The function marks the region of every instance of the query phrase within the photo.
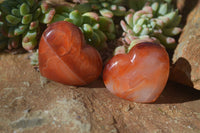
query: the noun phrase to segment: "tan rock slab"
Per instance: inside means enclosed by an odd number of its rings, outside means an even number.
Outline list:
[[[175,50],[173,57],[173,64],[170,79],[185,85],[196,88],[196,89],[200,90],[200,31],[200,2],[199,2],[194,10],[190,13],[188,17],[186,26],[184,27],[183,32],[180,37],[178,46],[177,47]]]
[[[0,57],[0,132],[3,133],[55,133],[119,133],[132,133],[145,132],[152,133],[157,132],[159,133],[168,132],[166,133],[175,132],[195,133],[200,132],[200,92],[196,90],[171,82],[168,83],[164,91],[155,104],[139,104],[123,100],[111,94],[104,86],[100,79],[87,86],[79,87],[63,85],[52,81],[50,81],[45,84],[41,84],[40,76],[39,72],[35,71],[27,58],[29,54],[14,55],[8,54],[1,54]]]

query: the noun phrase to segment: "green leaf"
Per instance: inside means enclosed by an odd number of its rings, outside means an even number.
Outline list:
[[[100,14],[105,17],[112,18],[114,14],[113,13],[113,12],[107,9],[102,9],[98,11],[100,12]]]
[[[9,24],[14,24],[14,25],[18,24],[21,20],[20,18],[16,17],[13,15],[7,15],[6,18],[7,22],[11,23]]]
[[[12,15],[17,16],[15,17],[20,17],[20,13],[19,9],[17,9],[15,8],[11,10]]]
[[[30,31],[26,32],[23,38],[22,42],[26,43],[32,41],[30,40],[34,40],[37,36],[37,31],[35,30],[28,30]]]
[[[78,10],[75,10],[71,12],[70,11],[69,18],[73,20],[73,24],[75,24],[77,26],[81,26],[82,22],[83,22],[82,17]]]
[[[36,8],[38,9],[34,12],[33,16],[33,20],[39,19],[37,18],[39,17],[41,13],[41,9],[40,8]]]
[[[22,46],[25,50],[30,51],[34,49],[37,45],[37,40],[35,39],[31,41],[26,43],[24,42],[22,42]]]
[[[173,28],[166,28],[165,30],[165,28],[162,30],[164,35],[169,36],[173,36],[177,35],[181,32],[181,28],[175,27],[171,27]]]
[[[82,28],[84,32],[84,36],[85,35],[89,37],[91,37],[93,34],[93,30],[91,26],[92,25],[87,24],[83,24]]]
[[[32,20],[32,14],[28,14],[24,16],[23,17],[21,23],[24,24],[29,24]]]
[[[16,29],[15,27],[14,34],[16,36],[20,35],[24,33],[28,27],[28,25],[19,25]]]
[[[36,21],[32,21],[30,24],[29,29],[32,30],[36,29],[39,25],[39,21],[37,19]]]
[[[57,14],[52,18],[54,19],[50,22],[52,23],[60,21],[64,21],[66,17],[59,14]]]
[[[115,28],[113,20],[109,18],[100,16],[99,19],[99,21],[98,21],[100,25],[100,29],[103,31],[110,32],[110,33],[115,31]]]
[[[161,15],[162,16],[166,14],[168,10],[168,4],[167,3],[163,3],[162,5],[161,3],[159,10],[158,11],[158,15]]]
[[[20,13],[23,17],[24,16],[30,13],[30,6],[29,8],[28,4],[24,3],[20,6]]]
[[[55,9],[51,8],[53,9],[51,9],[46,13],[41,16],[40,17],[39,19],[41,23],[47,24],[51,22],[52,21],[55,14]]]

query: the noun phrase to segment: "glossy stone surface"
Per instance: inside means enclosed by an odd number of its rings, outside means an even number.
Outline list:
[[[45,30],[42,36],[39,46],[39,68],[42,75],[47,78],[64,84],[73,85],[84,85],[98,78],[102,70],[102,61],[98,51],[94,48],[86,44],[85,43],[84,37],[82,33],[79,28],[72,24],[64,21],[60,21],[52,24]]]
[[[117,96],[131,101],[138,102],[146,103],[153,102],[157,99],[163,90],[165,86],[168,79],[169,71],[169,58],[167,53],[163,47],[159,45],[148,42],[143,42],[145,43],[140,43],[134,46],[128,54],[119,54],[113,57],[108,63],[105,67],[103,74],[103,79],[107,89]]]

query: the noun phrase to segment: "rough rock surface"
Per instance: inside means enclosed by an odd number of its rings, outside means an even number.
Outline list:
[[[200,132],[200,93],[199,91],[170,82],[167,85],[164,91],[158,100],[153,104],[139,104],[123,100],[112,95],[104,86],[100,79],[87,86],[77,87],[64,85],[51,81],[46,83],[40,76],[39,72],[35,71],[27,58],[28,54],[13,55],[9,54],[0,54],[0,133],[36,133],[40,132],[57,133],[126,133],[143,132],[156,133],[167,132],[165,133],[176,132],[195,133]]]
[[[199,1],[196,7],[189,15],[187,19],[187,25],[184,27],[183,32],[180,37],[178,46],[177,47],[173,56],[173,64],[170,79],[183,84],[186,85],[193,87],[199,90],[200,90],[200,31],[200,1]]]

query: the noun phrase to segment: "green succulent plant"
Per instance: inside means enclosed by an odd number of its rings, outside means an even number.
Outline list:
[[[122,5],[123,0],[86,0],[85,2],[75,6],[75,9],[79,10],[81,12],[100,11],[98,12],[103,16],[111,18],[114,16],[124,16],[126,13],[126,8],[123,6]]]
[[[101,15],[99,15],[93,12],[89,12],[81,13],[73,8],[65,6],[66,5],[60,6],[54,6],[50,5],[45,2],[34,0],[16,0],[18,1],[10,0],[6,0],[0,4],[0,11],[1,20],[0,27],[1,31],[0,38],[0,48],[3,49],[7,47],[8,49],[17,48],[21,43],[23,48],[29,51],[35,48],[38,43],[38,40],[42,32],[40,26],[42,24],[48,24],[59,21],[64,21],[62,20],[68,21],[74,24],[80,28],[84,34],[87,43],[97,48],[97,49],[101,49],[106,46],[107,39],[115,39],[115,27],[112,19]]]
[[[129,0],[125,3],[127,4],[129,8],[134,9],[136,11],[140,10],[146,5],[150,5],[154,3],[154,2],[158,2],[159,4],[166,3],[171,4],[172,0]]]
[[[178,14],[178,10],[173,10],[169,4],[165,2],[161,3],[157,2],[154,2],[150,4],[146,4],[143,8],[144,9],[135,12],[133,11],[127,15],[125,17],[125,21],[123,20],[120,22],[121,26],[124,31],[124,34],[123,32],[125,42],[128,44],[128,50],[130,50],[135,43],[135,41],[141,40],[144,39],[152,39],[156,41],[158,41],[162,44],[168,49],[172,49],[176,47],[176,42],[174,38],[172,37],[177,35],[181,32],[181,28],[178,27],[179,24],[181,20],[181,15]]]
[[[55,11],[53,8],[49,8],[47,4],[44,2],[39,1],[41,0],[5,0],[0,4],[1,20],[0,18],[1,24],[1,28],[0,26],[1,31],[0,38],[0,43],[1,49],[3,49],[7,47],[8,49],[17,48],[21,43],[23,48],[29,51],[33,49],[37,44],[38,36],[40,33],[40,24],[43,23],[45,24],[50,22],[53,17],[55,13]]]
[[[45,20],[46,20],[44,16],[40,17],[44,19],[39,19],[44,23],[49,23],[49,24],[60,21],[67,21],[79,27],[83,34],[87,43],[88,44],[94,47],[99,50],[101,50],[106,47],[107,47],[107,45],[106,41],[115,39],[115,27],[114,23],[112,19],[104,16],[98,15],[97,13],[93,12],[89,12],[81,13],[77,10],[72,9],[74,8],[63,6],[58,6],[54,8],[56,12],[51,20],[51,21],[46,22]],[[35,66],[38,66],[38,51],[34,52],[33,51],[33,55],[31,57],[31,64]]]
[[[89,12],[81,13],[77,10],[71,9],[64,6],[59,6],[55,8],[56,12],[55,16],[54,17],[51,22],[52,23],[59,21],[67,21],[72,23],[79,27],[82,32],[83,32],[86,42],[92,46],[93,46],[99,50],[107,46],[106,43],[107,40],[110,40],[115,39],[115,26],[113,20],[110,18],[99,15],[97,13],[93,12]]]

